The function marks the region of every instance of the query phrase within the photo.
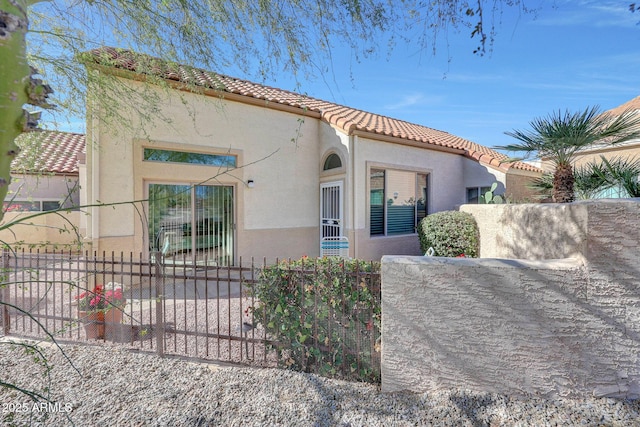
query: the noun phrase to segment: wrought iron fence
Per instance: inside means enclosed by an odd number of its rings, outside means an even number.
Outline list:
[[[146,260],[139,254],[110,254],[25,251],[13,252],[5,250],[2,254],[2,286],[0,290],[0,320],[4,334],[35,338],[77,341],[93,340],[114,342],[139,349],[205,359],[264,366],[288,366],[294,343],[282,341],[272,329],[282,327],[256,317],[259,307],[270,306],[256,299],[256,286],[265,280],[264,273],[269,267],[264,259],[259,265],[252,260],[246,265],[240,260],[237,266],[216,266],[174,257],[170,262],[165,262],[160,255]],[[353,337],[340,342],[341,348],[355,358],[357,365],[373,366],[373,378],[379,377],[379,330],[372,331],[372,312],[356,305],[351,315],[340,314],[343,323],[353,326],[352,330],[342,330],[342,337]],[[116,307],[106,306],[99,317],[88,315],[78,302],[113,289],[121,289],[126,304]],[[300,280],[295,286],[307,293],[303,300],[319,301],[315,288],[308,284],[327,278],[305,274],[294,274],[295,264],[288,264],[290,277]],[[306,307],[302,315],[314,320],[310,342],[324,342],[327,338],[319,327],[326,313],[315,313],[323,304]],[[368,282],[379,303],[379,273],[362,271],[355,283]],[[354,369],[345,363],[344,370],[339,366],[338,372],[324,372],[320,368],[311,370],[326,375],[339,375]],[[358,321],[349,323],[350,317]],[[366,333],[360,334],[363,326]]]

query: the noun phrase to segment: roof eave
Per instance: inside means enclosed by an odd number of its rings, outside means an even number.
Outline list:
[[[172,88],[180,91],[204,95],[215,98],[240,102],[246,104],[273,109],[299,115],[321,119],[321,113],[302,107],[285,104],[251,96],[234,93],[219,89],[214,89],[196,85],[189,85],[182,82],[165,78],[163,80]],[[86,66],[88,66],[111,75],[122,78],[142,82],[147,82],[147,75],[133,71],[114,67],[91,63]]]
[[[26,175],[33,176],[50,177],[54,176],[65,177],[69,176],[72,177],[79,177],[79,171],[72,171],[66,172],[56,171],[22,170],[12,170],[11,172],[12,176],[17,176]]]
[[[443,146],[431,143],[418,141],[371,132],[360,130],[352,130],[351,132],[347,132],[348,134],[361,137],[365,137],[373,140],[398,144],[436,151],[446,152],[461,155],[465,155],[466,150]]]

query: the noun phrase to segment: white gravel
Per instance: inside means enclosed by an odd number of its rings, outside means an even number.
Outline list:
[[[317,376],[276,369],[242,368],[193,363],[179,358],[164,358],[111,345],[95,346],[73,344],[62,347],[80,373],[76,372],[60,351],[49,345],[42,347],[51,365],[49,398],[52,403],[47,407],[34,405],[30,399],[19,392],[0,387],[0,425],[95,426],[420,426],[424,425],[487,426],[639,426],[640,402],[609,399],[561,400],[551,401],[539,399],[517,400],[500,395],[475,393],[453,390],[422,394],[402,393],[384,394],[374,385],[325,379]],[[45,370],[20,349],[7,344],[5,338],[0,344],[0,380],[43,392],[47,384]]]

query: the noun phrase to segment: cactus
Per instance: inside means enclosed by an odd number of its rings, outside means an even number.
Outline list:
[[[484,194],[479,196],[479,204],[500,204],[504,203],[504,198],[499,195],[494,195],[494,191],[497,189],[498,183],[494,182],[491,187],[489,191]]]
[[[34,76],[38,72],[27,64],[26,45],[26,34],[28,30],[27,8],[40,0],[0,0],[0,77],[0,134],[0,202],[4,201],[11,181],[10,170],[11,162],[19,152],[19,148],[15,143],[15,138],[24,131],[31,130],[37,127],[38,113],[30,113],[23,110],[23,105],[28,104],[44,108],[53,108],[46,100],[52,89]],[[0,222],[4,213],[0,209]]]

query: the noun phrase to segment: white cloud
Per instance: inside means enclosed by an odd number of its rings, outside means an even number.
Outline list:
[[[622,2],[618,0],[584,0],[580,1],[570,0],[556,2],[553,7],[542,9],[533,23],[540,25],[557,26],[585,25],[593,27],[635,27],[640,19],[640,15],[629,12],[628,2]]]
[[[394,103],[385,105],[384,108],[388,110],[397,110],[418,105],[423,105],[426,103],[434,102],[432,101],[436,100],[432,98],[431,100],[427,99],[422,93],[412,93],[414,94],[404,95],[401,99]]]
[[[421,107],[437,105],[441,105],[444,99],[442,96],[425,96],[423,93],[417,92],[405,95],[401,95],[396,99],[394,103],[384,105],[384,109],[393,111],[394,110],[401,110],[413,107]]]

